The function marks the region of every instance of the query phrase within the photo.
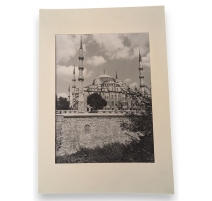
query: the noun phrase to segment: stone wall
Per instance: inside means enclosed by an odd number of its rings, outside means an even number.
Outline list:
[[[56,115],[56,156],[62,156],[60,155],[70,154],[74,153],[81,147],[93,148],[97,146],[101,146],[101,147],[105,144],[109,143],[116,142],[126,143],[130,141],[130,137],[120,128],[120,123],[123,121],[127,121],[127,118],[124,116],[109,116],[105,115],[105,116],[101,115],[101,116],[96,115],[90,116],[82,116],[84,115],[74,116]]]

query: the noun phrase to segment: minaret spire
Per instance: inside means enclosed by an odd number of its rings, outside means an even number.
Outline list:
[[[70,92],[70,85],[69,83],[68,92]]]
[[[73,74],[75,74],[75,65],[74,63]]]
[[[82,34],[81,36],[80,45],[80,49],[83,49],[82,44]]]
[[[144,78],[143,71],[142,60],[140,52],[140,48],[139,51],[139,72],[140,86],[141,92],[143,96],[144,94]]]
[[[118,79],[117,70],[116,71],[116,79]]]
[[[142,61],[140,52],[140,48],[139,50],[139,62],[141,62]]]
[[[82,41],[82,35],[81,37],[80,46],[78,60],[79,58],[79,65],[78,67],[79,71],[79,75],[78,80],[80,85],[79,88],[79,92],[78,107],[78,112],[80,113],[84,113],[84,99],[83,84],[84,79],[83,74],[84,67],[83,66],[83,62],[84,58],[83,54]]]
[[[76,80],[75,75],[75,63],[74,65],[73,73],[72,84],[72,98],[73,96],[72,101],[72,106],[76,101],[75,91],[76,85],[75,84]],[[70,103],[71,105],[71,102]]]

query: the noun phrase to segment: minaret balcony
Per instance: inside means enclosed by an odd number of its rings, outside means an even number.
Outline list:
[[[142,76],[139,76],[139,80],[140,79],[144,78],[143,74]]]
[[[84,60],[84,56],[79,56],[78,59],[80,60]]]
[[[80,70],[84,70],[84,67],[83,66],[79,66],[78,69]]]
[[[80,77],[79,76],[78,81],[84,81],[84,77]]]
[[[74,79],[73,77],[72,81],[76,81],[75,77]]]
[[[72,88],[76,88],[75,84],[74,86],[73,84]]]
[[[143,68],[141,67],[139,67],[139,70],[143,70]]]
[[[145,87],[145,85],[140,85],[141,88]]]

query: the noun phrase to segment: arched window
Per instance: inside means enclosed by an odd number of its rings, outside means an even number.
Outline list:
[[[84,132],[85,134],[89,134],[90,132],[90,125],[85,125],[84,128]]]

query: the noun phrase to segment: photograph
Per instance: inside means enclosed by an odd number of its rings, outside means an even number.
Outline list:
[[[55,164],[68,163],[155,163],[152,104],[151,83],[151,77],[150,40],[148,31],[141,33],[118,33],[86,34],[56,34],[55,37]]]

